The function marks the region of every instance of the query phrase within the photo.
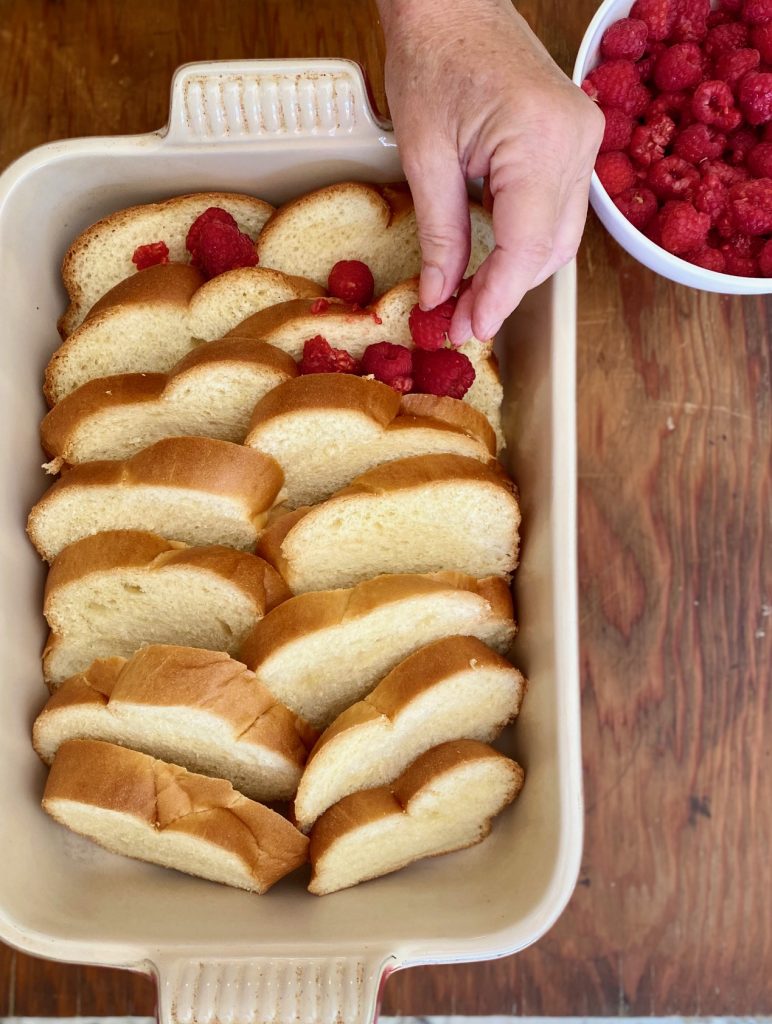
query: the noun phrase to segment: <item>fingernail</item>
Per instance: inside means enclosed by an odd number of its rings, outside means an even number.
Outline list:
[[[443,273],[436,265],[424,265],[421,272],[419,287],[419,305],[422,310],[429,310],[435,308],[441,301],[445,284],[445,279]]]

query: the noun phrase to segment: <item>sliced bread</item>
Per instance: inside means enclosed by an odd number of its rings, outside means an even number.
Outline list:
[[[307,860],[308,840],[281,815],[235,791],[229,782],[189,772],[183,768],[121,746],[93,740],[69,740],[59,748],[50,771],[42,802],[43,809],[60,824],[89,838],[110,851],[260,894]]]
[[[221,546],[191,547],[147,532],[115,530],[86,537],[63,549],[52,565],[46,582],[43,610],[51,631],[43,659],[44,678],[51,687],[86,669],[94,658],[129,657],[146,643],[164,643],[236,653],[258,620],[289,596],[285,583],[272,567],[254,555]]]
[[[419,573],[452,570],[478,577],[510,574],[517,564],[520,513],[513,485],[497,464],[487,465],[462,455],[423,455],[400,459],[368,471],[321,504],[280,515],[262,534],[257,551],[280,571],[293,593],[349,586],[384,572]]]
[[[273,388],[297,375],[296,363],[284,352],[258,340],[234,340],[201,346],[189,353],[167,374],[153,373],[123,374],[95,379],[82,385],[56,405],[41,422],[41,442],[46,453],[69,464],[105,459],[113,460],[127,458],[160,439],[175,436],[202,436],[240,443],[244,439],[255,404]]]
[[[377,381],[348,374],[311,374],[290,379],[265,395],[255,407],[244,443],[272,456],[283,469],[287,504],[291,508],[321,502],[365,471],[383,463],[413,455],[436,453],[456,453],[488,463],[495,454],[495,434],[483,415],[461,401],[428,395],[404,396],[409,400],[402,403],[396,390]],[[422,400],[411,405],[410,398]]]
[[[461,574],[446,572],[429,575],[383,575],[349,589],[303,594],[281,604],[255,624],[239,656],[283,703],[318,728],[327,727],[340,712],[365,696],[395,666],[419,648],[450,635],[475,636],[500,653],[507,651],[516,633],[511,594],[505,581],[497,577],[479,580]]]
[[[520,793],[525,775],[520,765],[482,743],[469,739],[447,742],[422,754],[393,784],[348,795],[324,813],[312,830],[309,853],[313,871],[308,891],[322,896],[399,869],[418,859],[458,850],[478,843],[490,833],[493,819]]]
[[[70,306],[60,320],[60,332],[64,338],[73,331],[83,319],[87,311],[108,291],[120,281],[137,273],[131,258],[137,247],[159,241],[166,243],[171,261],[188,263],[189,255],[185,245],[187,234],[194,220],[209,207],[215,206],[227,210],[237,222],[240,229],[254,240],[274,209],[270,205],[254,197],[230,193],[209,192],[175,197],[163,202],[136,206],[109,215],[82,232],[69,247],[62,264],[62,277],[70,299]]]
[[[197,437],[175,437],[157,442],[126,460],[86,462],[71,469],[58,480],[31,510],[27,528],[31,541],[43,558],[50,562],[64,547],[86,536],[113,529],[146,529],[168,538],[192,544],[221,544],[241,549],[252,549],[272,507],[280,495],[283,479],[281,470],[272,458],[249,448],[223,441]]]
[[[33,725],[33,746],[45,764],[50,764],[58,748],[70,739],[98,739],[134,749],[202,774],[227,779],[237,790],[257,801],[289,800],[294,796],[309,751],[317,734],[297,716],[278,702],[250,671],[224,653],[177,646],[150,645],[141,649],[128,660],[116,657],[94,661],[84,672],[67,679],[49,700]]]
[[[525,685],[524,677],[511,664],[474,637],[453,636],[423,647],[399,664],[364,699],[345,710],[324,733],[314,749],[302,777],[294,805],[295,818],[299,828],[306,833],[322,813],[350,793],[390,784],[421,754],[443,742],[467,738],[490,743],[519,712]]]

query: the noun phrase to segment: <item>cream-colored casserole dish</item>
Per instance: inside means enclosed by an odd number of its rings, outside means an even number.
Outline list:
[[[55,323],[65,304],[58,264],[69,241],[91,222],[120,207],[186,192],[215,189],[250,192],[276,204],[305,191],[341,179],[387,181],[402,177],[392,131],[372,113],[359,67],[345,60],[205,63],[181,68],[174,77],[169,127],[145,136],[75,140],[43,146],[19,160],[0,177],[0,285],[2,289],[0,542],[3,554],[2,611],[3,676],[0,688],[0,816],[4,846],[0,876],[0,938],[38,956],[157,972],[161,1018],[185,1021],[363,1022],[373,1018],[382,981],[390,971],[409,965],[492,958],[514,952],[534,942],[553,924],[571,895],[580,862],[582,834],[576,575],[575,274],[571,266],[528,297],[500,333],[508,456],[524,505],[523,558],[515,583],[521,629],[513,659],[531,680],[510,752],[526,767],[527,779],[521,798],[496,821],[491,838],[470,850],[416,864],[405,871],[323,898],[308,896],[302,871],[261,898],[108,854],[53,823],[39,808],[45,772],[29,745],[31,722],[46,698],[38,663],[45,632],[40,609],[44,569],[24,534],[25,513],[46,487],[38,441],[42,371],[57,342]]]

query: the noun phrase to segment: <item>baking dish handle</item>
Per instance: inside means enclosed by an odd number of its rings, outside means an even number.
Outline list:
[[[176,71],[172,80],[169,124],[161,133],[167,145],[242,143],[260,140],[359,137],[382,137],[391,130],[390,122],[380,119],[374,110],[364,73],[357,63],[345,59],[254,60],[185,64]]]
[[[158,1015],[160,1024],[317,1024],[370,1024],[376,1020],[383,983],[396,966],[395,958],[389,956],[357,957],[339,957],[259,958],[247,960],[200,960],[184,958],[162,960],[154,965],[158,979]]]

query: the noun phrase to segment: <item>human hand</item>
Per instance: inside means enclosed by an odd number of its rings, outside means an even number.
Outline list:
[[[600,110],[566,78],[508,0],[378,0],[386,39],[386,89],[404,169],[413,194],[422,253],[419,299],[422,308],[432,308],[452,295],[466,270],[470,249],[470,225],[467,202],[467,180],[486,178],[486,201],[492,213],[495,247],[457,301],[449,339],[458,345],[469,337],[491,338],[528,290],[542,282],[575,255],[585,223],[590,179],[605,123]]]

